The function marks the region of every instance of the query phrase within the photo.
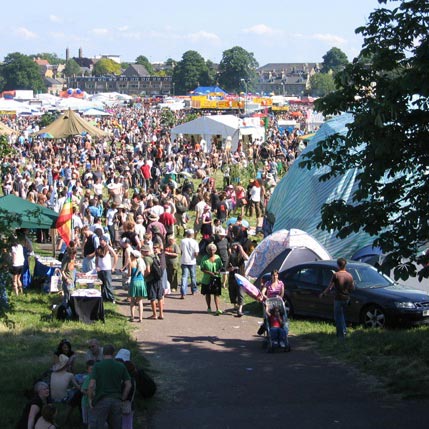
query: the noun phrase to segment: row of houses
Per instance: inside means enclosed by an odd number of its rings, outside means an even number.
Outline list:
[[[34,60],[39,66],[49,93],[55,94],[66,88],[78,88],[90,94],[101,92],[117,92],[132,95],[153,95],[157,94],[170,95],[175,91],[171,76],[151,76],[143,65],[131,63],[121,75],[92,76],[92,70],[95,63],[102,58],[109,58],[120,63],[120,56],[104,55],[93,59],[83,57],[81,48],[79,50],[79,56],[73,58],[81,69],[81,74],[66,79],[61,76],[65,65],[50,65],[46,60],[38,59]],[[276,94],[288,96],[303,96],[310,87],[310,79],[313,74],[320,72],[321,65],[317,63],[270,63],[260,67],[257,71],[258,80],[254,86],[255,92],[263,94]],[[70,59],[68,50],[66,50],[66,60]]]

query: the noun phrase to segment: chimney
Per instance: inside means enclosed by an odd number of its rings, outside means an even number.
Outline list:
[[[79,58],[82,58],[82,48],[79,48],[78,55]]]

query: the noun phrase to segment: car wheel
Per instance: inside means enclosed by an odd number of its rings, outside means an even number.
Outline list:
[[[386,325],[386,316],[384,310],[380,307],[376,305],[370,305],[364,309],[362,315],[362,322],[365,328],[384,328]]]
[[[288,319],[289,318],[293,317],[293,306],[289,299],[290,298],[285,297],[284,300],[285,307],[287,315]]]

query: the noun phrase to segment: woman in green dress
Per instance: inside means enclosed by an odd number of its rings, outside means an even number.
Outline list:
[[[221,287],[220,272],[223,266],[221,258],[216,254],[217,248],[215,244],[211,243],[206,248],[207,254],[201,259],[200,268],[203,274],[201,282],[202,285],[201,292],[205,296],[207,305],[207,311],[211,313],[211,295],[213,295],[216,308],[216,315],[223,314],[219,307],[219,297],[221,294]]]
[[[135,306],[138,306],[139,314],[139,322],[142,322],[143,318],[143,298],[147,298],[147,291],[144,277],[144,273],[146,269],[146,266],[140,252],[136,250],[132,250],[130,256],[130,263],[128,267],[129,282],[128,295],[130,299],[130,322],[133,322],[135,317],[134,312]]]

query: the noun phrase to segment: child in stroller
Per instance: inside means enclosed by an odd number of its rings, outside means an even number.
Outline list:
[[[275,297],[273,298],[268,298],[265,303],[264,308],[264,321],[266,336],[266,344],[269,352],[273,352],[275,348],[279,348],[285,351],[290,351],[290,347],[288,339],[288,326],[286,309],[282,297]]]

